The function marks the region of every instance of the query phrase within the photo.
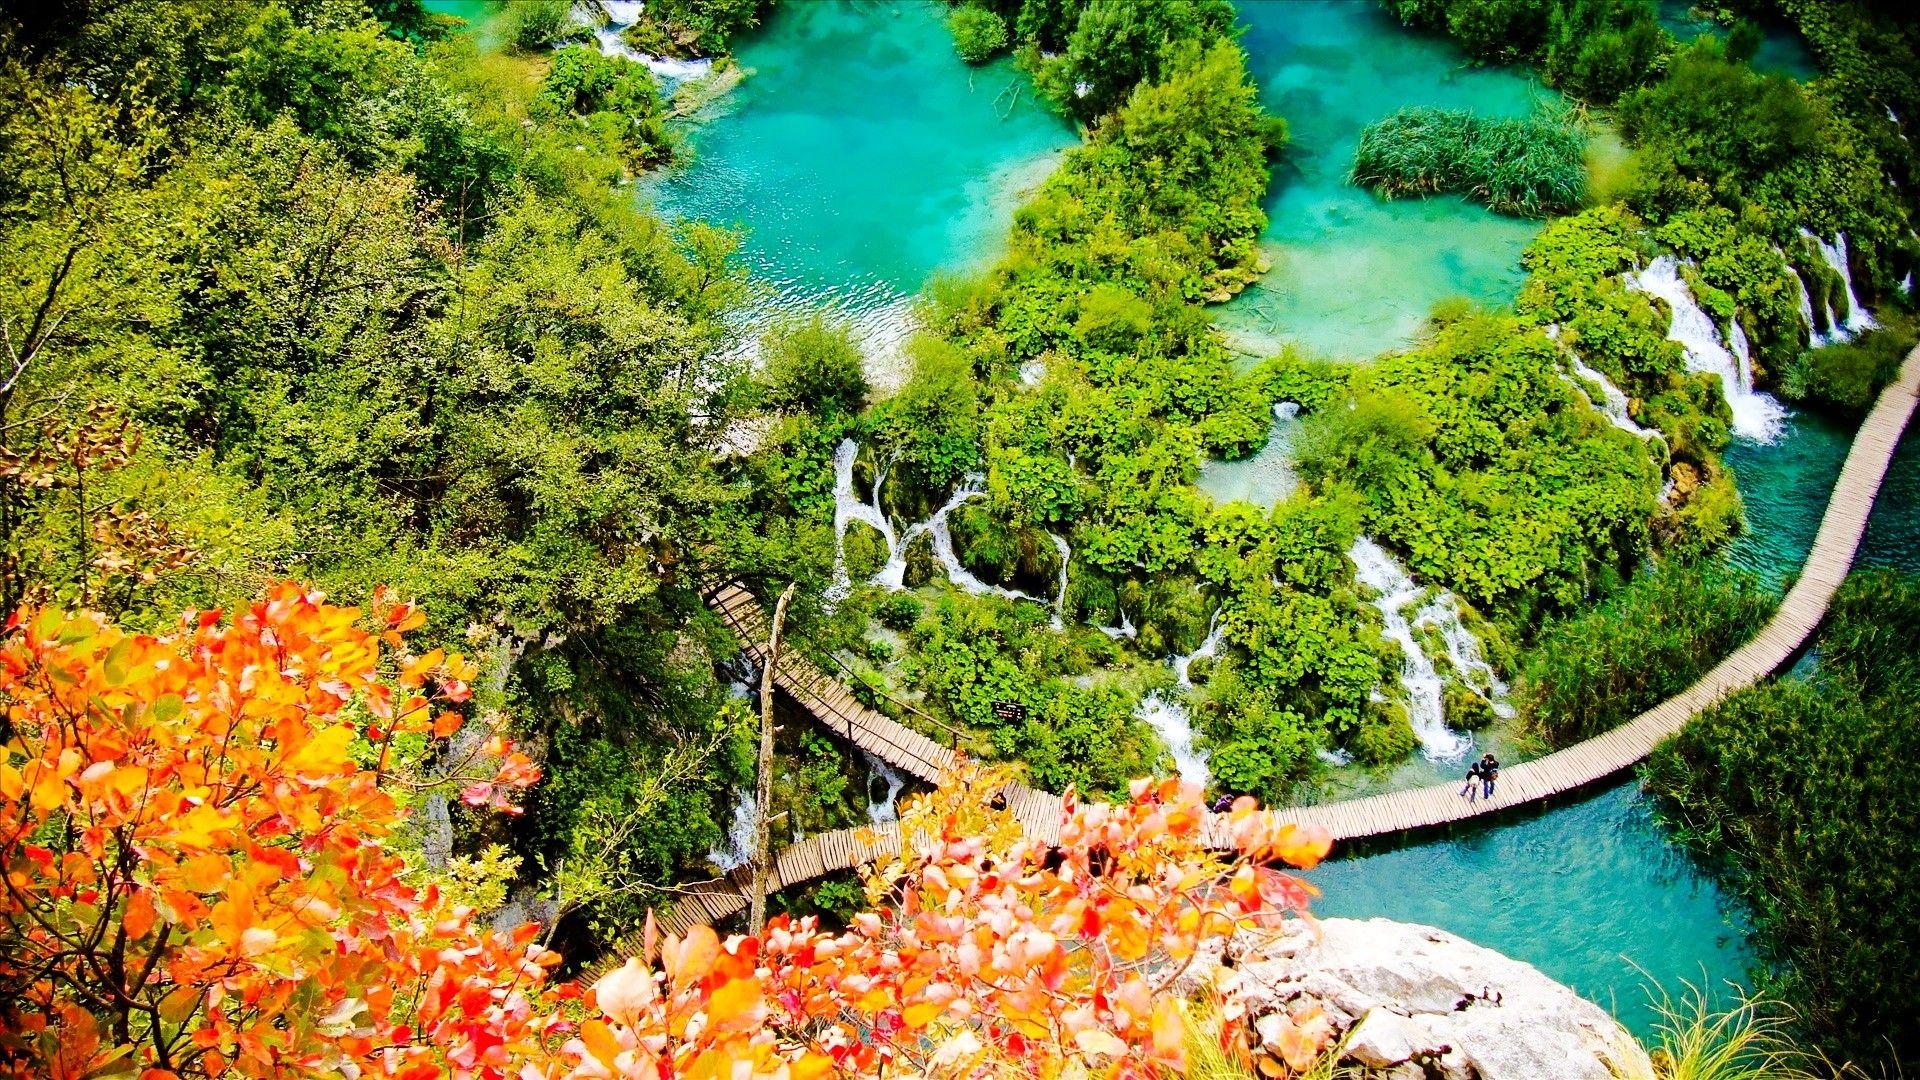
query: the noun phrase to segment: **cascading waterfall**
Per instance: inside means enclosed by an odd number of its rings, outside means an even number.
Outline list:
[[[1798,294],[1798,304],[1801,318],[1808,329],[1810,344],[1814,347],[1825,345],[1831,340],[1829,335],[1819,330],[1815,320],[1815,315],[1811,302],[1810,294],[1803,279],[1798,270],[1789,265],[1789,271],[1795,282]]]
[[[851,592],[852,584],[845,560],[844,541],[848,526],[855,521],[862,522],[879,532],[888,549],[888,567],[898,557],[904,571],[904,546],[898,541],[890,521],[880,507],[880,491],[885,478],[884,468],[876,475],[871,504],[861,501],[853,491],[853,470],[860,446],[850,437],[838,444],[834,457],[835,482],[834,489],[835,508],[834,523],[836,541],[833,579],[825,595],[830,605],[842,600]]]
[[[1009,600],[1025,600],[1053,607],[1057,625],[1063,613],[1069,548],[1063,537],[1052,536],[1062,559],[1057,596],[1052,601],[1018,590],[987,583],[966,570],[957,557],[949,524],[950,512],[966,502],[986,495],[979,475],[968,475],[952,495],[925,521],[911,525],[899,534],[880,507],[882,488],[887,474],[884,466],[876,476],[870,502],[861,500],[854,490],[853,471],[860,447],[851,437],[838,444],[834,457],[835,547],[833,579],[824,596],[830,606],[849,596],[853,585],[843,549],[847,527],[857,520],[877,530],[886,546],[888,557],[868,583],[893,591],[904,590],[906,553],[912,542],[923,535],[930,535],[933,556],[955,587],[974,595],[994,594]]]
[[[754,855],[758,809],[756,796],[753,790],[742,787],[735,789],[732,820],[724,845],[710,850],[707,858],[722,871],[730,871],[751,863]]]
[[[1503,718],[1511,718],[1516,712],[1507,699],[1508,688],[1486,660],[1479,641],[1462,623],[1457,599],[1451,594],[1444,592],[1417,612],[1413,620],[1415,628],[1433,628],[1440,633],[1453,669],[1466,686],[1487,698],[1495,714]]]
[[[1069,581],[1069,566],[1071,555],[1071,548],[1069,542],[1058,534],[1049,532],[1049,535],[1056,548],[1060,562],[1051,627],[1056,630],[1063,630],[1067,588]]]
[[[1440,761],[1457,760],[1470,750],[1473,740],[1447,727],[1444,714],[1444,683],[1433,662],[1416,640],[1405,610],[1426,592],[1384,549],[1367,537],[1359,537],[1346,553],[1355,564],[1358,580],[1375,594],[1373,604],[1382,616],[1385,636],[1396,643],[1403,653],[1401,683],[1404,690],[1409,721],[1428,758]]]
[[[1829,311],[1829,321],[1838,337],[1845,340],[1865,330],[1876,328],[1878,324],[1860,301],[1854,290],[1851,280],[1846,235],[1839,232],[1832,243],[1806,230],[1802,229],[1801,234],[1813,242],[1830,268],[1839,276],[1847,297],[1849,312],[1844,324],[1833,318]]]
[[[1155,691],[1144,696],[1134,715],[1153,728],[1174,760],[1178,774],[1182,780],[1206,785],[1210,780],[1206,751],[1196,748],[1190,712],[1180,698],[1167,696]],[[1186,654],[1172,656],[1168,659],[1181,692],[1191,691],[1194,686],[1190,678],[1191,665],[1197,660],[1216,656],[1223,642],[1225,629],[1216,612],[1210,621],[1208,633],[1198,647]]]
[[[691,60],[654,56],[629,48],[621,33],[639,19],[645,5],[637,0],[590,0],[576,6],[576,11],[586,8],[584,21],[590,24],[599,23],[593,10],[596,6],[606,17],[606,22],[597,26],[593,33],[600,52],[610,56],[621,56],[644,65],[662,81],[664,91],[669,93],[677,84],[709,74],[713,68],[713,60],[704,58]]]
[[[1156,691],[1145,695],[1134,715],[1152,727],[1173,757],[1178,775],[1184,781],[1206,785],[1210,780],[1206,752],[1195,747],[1190,714],[1182,703],[1164,696]]]
[[[1594,406],[1605,415],[1614,426],[1643,438],[1651,437],[1657,433],[1638,424],[1631,418],[1628,396],[1600,372],[1587,365],[1572,348],[1562,343],[1562,329],[1556,324],[1549,324],[1543,328],[1548,337],[1561,345],[1561,350],[1568,359],[1576,377],[1571,379]],[[1602,395],[1600,400],[1593,400],[1588,384],[1598,385]]]
[[[863,749],[860,753],[869,770],[868,789],[868,815],[873,824],[882,824],[898,820],[898,799],[905,783],[905,777],[882,760],[870,754]],[[878,800],[873,799],[873,787],[876,780],[885,784],[886,789],[884,797]]]
[[[1772,396],[1752,390],[1750,370],[1723,345],[1712,319],[1699,307],[1678,271],[1678,264],[1672,256],[1660,256],[1639,273],[1628,276],[1628,285],[1667,302],[1672,314],[1667,338],[1683,345],[1689,370],[1709,372],[1718,375],[1733,415],[1735,433],[1757,442],[1768,443],[1779,437],[1787,411]]]
[[[1117,640],[1124,638],[1131,640],[1137,638],[1138,632],[1125,612],[1120,611],[1118,625],[1097,627],[1097,629],[1112,639]]]

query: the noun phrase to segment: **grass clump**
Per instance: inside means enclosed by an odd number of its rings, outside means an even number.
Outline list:
[[[1523,658],[1516,691],[1522,732],[1550,746],[1565,746],[1604,733],[1685,688],[1759,630],[1776,609],[1776,598],[1750,577],[1704,562],[1690,565],[1662,565],[1656,572],[1639,575],[1590,610],[1549,623]]]
[[[1350,179],[1385,197],[1421,196],[1447,192],[1462,194],[1503,213],[1540,218],[1578,208],[1586,198],[1585,139],[1569,125],[1554,117],[1486,118],[1461,110],[1410,106],[1369,125],[1362,133]]]

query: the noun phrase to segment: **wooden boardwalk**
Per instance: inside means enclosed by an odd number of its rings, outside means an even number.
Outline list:
[[[1691,686],[1614,730],[1543,757],[1504,768],[1495,797],[1471,803],[1458,796],[1459,782],[1278,811],[1286,820],[1323,825],[1337,841],[1385,835],[1461,822],[1580,789],[1635,765],[1699,711],[1773,673],[1803,648],[1847,575],[1890,460],[1920,395],[1920,349],[1915,349],[1861,425],[1836,484],[1803,571],[1766,627]],[[775,682],[830,729],[894,767],[935,782],[955,759],[952,751],[857,701],[851,692],[800,655],[783,652]],[[832,872],[855,868],[899,849],[898,824],[817,834],[791,845],[777,856],[777,880],[783,888]],[[743,869],[725,878],[687,888],[662,923],[674,933],[742,911],[750,872]],[[709,600],[756,660],[763,658],[766,627],[763,609],[743,588],[730,584]],[[1057,795],[1017,786],[1007,792],[1009,807],[1033,836],[1057,840],[1063,805]]]

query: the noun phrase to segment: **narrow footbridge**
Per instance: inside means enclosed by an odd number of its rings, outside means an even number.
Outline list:
[[[1691,686],[1614,730],[1537,759],[1504,768],[1496,797],[1472,803],[1460,798],[1453,783],[1277,811],[1286,820],[1325,826],[1336,840],[1385,835],[1455,823],[1577,790],[1631,767],[1703,709],[1777,671],[1804,647],[1849,571],[1888,465],[1920,394],[1920,349],[1915,349],[1860,426],[1834,489],[1803,571],[1766,627]],[[804,657],[783,650],[775,674],[775,683],[831,730],[892,767],[935,783],[954,762],[954,752],[866,705]],[[783,888],[833,872],[852,869],[899,850],[897,825],[815,834],[788,847],[778,854],[776,880]],[[724,878],[686,888],[663,923],[675,933],[744,909],[751,871],[743,868]],[[767,630],[764,610],[744,588],[729,584],[708,599],[754,659],[763,659]],[[1060,796],[1017,786],[1006,792],[1009,807],[1033,837],[1056,840],[1063,811]]]

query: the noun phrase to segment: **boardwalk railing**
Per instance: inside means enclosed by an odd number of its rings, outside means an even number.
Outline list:
[[[1618,728],[1543,757],[1503,769],[1495,797],[1469,803],[1453,783],[1277,811],[1287,820],[1324,826],[1337,839],[1354,839],[1457,823],[1582,788],[1636,765],[1663,739],[1679,731],[1690,718],[1731,693],[1769,676],[1803,648],[1847,575],[1889,463],[1920,394],[1920,348],[1909,354],[1896,381],[1885,389],[1858,430],[1802,572],[1765,628],[1694,684]],[[955,762],[953,752],[853,698],[853,694],[802,656],[782,652],[775,682],[830,729],[888,764],[934,782]],[[817,834],[792,844],[778,856],[777,879],[782,888],[829,873],[855,868],[900,848],[898,825]],[[730,915],[745,907],[746,871],[687,889],[663,923],[674,932]],[[710,602],[757,661],[763,659],[766,631],[765,612],[745,589],[731,584],[712,595]],[[1063,813],[1060,796],[1018,786],[1006,792],[1009,806],[1032,836],[1056,841]]]

